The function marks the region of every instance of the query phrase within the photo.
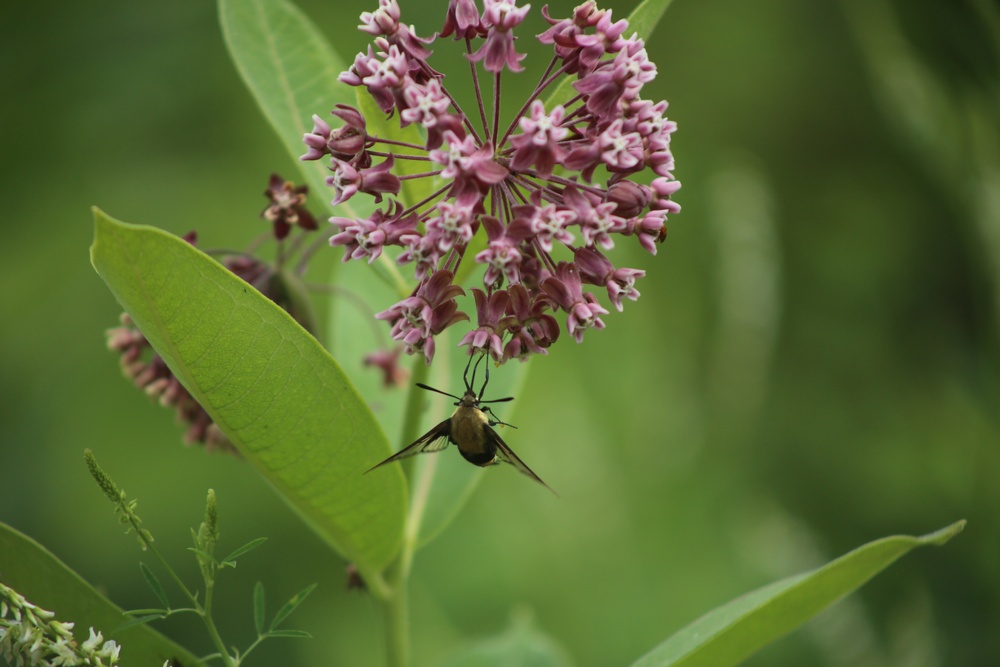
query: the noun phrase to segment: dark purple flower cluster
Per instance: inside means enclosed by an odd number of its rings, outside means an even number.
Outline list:
[[[263,195],[269,199],[269,204],[261,213],[261,217],[273,223],[273,232],[274,238],[280,241],[286,238],[295,225],[311,232],[319,228],[314,216],[305,208],[308,186],[297,186],[292,182],[283,180],[278,174],[272,173],[270,177],[268,186]]]
[[[305,161],[329,156],[334,206],[362,192],[385,204],[366,219],[330,218],[340,231],[329,242],[346,248],[345,259],[375,260],[387,245],[402,248],[395,261],[413,264],[418,285],[410,296],[377,316],[391,324],[393,339],[405,343],[408,353],[422,352],[429,363],[434,353],[434,336],[452,324],[470,319],[456,304],[465,291],[452,280],[480,228],[486,236],[472,260],[484,266],[483,289],[473,288],[478,326],[460,341],[470,352],[482,351],[498,362],[544,352],[561,334],[555,314],[566,313],[566,331],[579,343],[588,328],[603,328],[606,311],[584,284],[606,289],[611,304],[620,311],[624,298],[635,300],[641,270],[615,267],[605,255],[620,237],[633,236],[651,254],[665,237],[667,216],[680,210],[671,198],[681,184],[674,179],[670,137],[677,126],[663,116],[668,103],[644,100],[639,93],[657,74],[640,37],[623,37],[629,24],[589,1],[577,7],[570,18],[555,19],[542,9],[550,28],[537,37],[555,51],[536,88],[503,131],[500,124],[501,73],[523,71],[513,32],[531,6],[518,7],[513,0],[485,0],[482,14],[475,0],[450,0],[441,36],[464,40],[478,106],[478,128],[443,85],[444,76],[427,63],[435,37],[421,38],[401,22],[397,0],[379,0],[379,10],[362,14],[362,30],[376,36],[373,43],[339,79],[367,90],[383,113],[397,115],[402,126],[419,125],[426,141],[421,145],[368,135],[366,120],[358,110],[340,104],[332,113],[344,123],[336,130],[315,115],[313,132],[305,135]],[[446,184],[426,199],[406,207],[396,199],[404,178],[442,178]],[[576,95],[547,109],[540,97],[569,76]],[[396,175],[393,170],[402,160],[422,160],[430,166],[423,174]],[[492,109],[488,112],[480,84],[480,65],[493,79]],[[631,178],[649,169],[654,175],[646,185]]]
[[[105,332],[108,348],[120,354],[122,372],[139,388],[162,405],[174,409],[178,420],[188,426],[183,440],[188,444],[202,443],[208,450],[219,449],[236,455],[238,451],[204,409],[173,374],[163,359],[155,350],[127,313],[121,313],[119,326]],[[223,266],[286,311],[307,330],[313,330],[312,314],[295,295],[281,269],[281,264],[271,265],[249,253],[215,252]],[[281,242],[289,235],[293,226],[298,226],[306,233],[317,228],[316,221],[306,209],[307,187],[284,181],[279,175],[272,174],[264,194],[270,202],[260,216],[274,225],[267,236]],[[183,237],[188,242],[196,246],[197,234],[193,230]],[[284,260],[292,259],[293,254],[285,254]],[[384,360],[379,366],[388,365]]]

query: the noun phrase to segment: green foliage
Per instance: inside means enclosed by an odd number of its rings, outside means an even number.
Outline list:
[[[41,607],[54,610],[62,622],[75,622],[74,635],[81,642],[87,638],[88,627],[93,627],[108,636],[113,630],[118,629],[113,638],[122,646],[122,664],[145,665],[161,665],[170,658],[184,667],[192,667],[204,664],[185,649],[158,632],[144,625],[122,628],[125,618],[121,609],[109,601],[44,547],[6,524],[0,523],[0,571],[4,583]]]
[[[358,567],[370,585],[377,588],[380,570],[389,563],[399,547],[405,502],[403,477],[397,469],[378,475],[362,475],[371,463],[387,456],[390,450],[377,423],[342,371],[321,346],[282,310],[204,254],[182,240],[155,229],[119,223],[95,211],[96,232],[91,261],[113,293],[180,380],[246,457],[325,540]]]
[[[686,175],[685,207],[640,303],[581,352],[566,350],[536,368],[528,392],[504,387],[527,367],[510,364],[491,381],[491,396],[518,395],[501,416],[525,428],[504,433],[518,452],[546,457],[562,502],[495,480],[448,536],[428,549],[421,586],[461,628],[461,605],[472,589],[487,625],[514,599],[531,598],[548,630],[572,643],[581,664],[603,665],[658,624],[678,628],[698,600],[729,590],[756,565],[737,530],[744,501],[787,508],[824,543],[972,513],[975,540],[948,549],[940,568],[909,569],[908,589],[917,598],[935,591],[923,625],[899,620],[896,608],[912,602],[877,588],[864,600],[866,616],[900,623],[909,635],[872,627],[886,648],[923,628],[940,644],[920,656],[923,664],[992,664],[998,644],[981,629],[995,626],[996,476],[995,434],[995,268],[996,244],[984,243],[995,206],[995,140],[954,141],[965,128],[993,137],[991,95],[979,97],[948,59],[938,95],[921,55],[879,51],[906,43],[886,2],[849,2],[873,72],[892,95],[890,123],[881,126],[841,26],[822,9],[784,1],[761,11],[677,4],[677,28],[650,48],[681,57],[658,61],[680,118]],[[170,95],[242,140],[224,150],[176,121],[178,108],[138,91],[156,78],[140,58],[133,72],[93,60],[122,90],[100,85],[79,107],[103,110],[65,138],[67,167],[92,178],[61,184],[56,197],[25,198],[25,174],[50,173],[44,150],[5,151],[24,165],[9,180],[12,219],[35,223],[14,226],[5,257],[10,273],[27,277],[2,296],[13,325],[4,330],[4,404],[9,412],[4,468],[27,472],[9,480],[5,499],[66,492],[79,470],[60,466],[67,442],[77,439],[125,449],[148,432],[148,414],[120,386],[92,335],[67,336],[67,321],[90,333],[109,323],[106,294],[72,270],[83,232],[68,220],[95,196],[89,180],[115,184],[115,208],[147,206],[156,225],[190,224],[190,216],[162,213],[189,206],[204,237],[229,234],[233,207],[253,179],[249,145],[259,145],[226,84],[210,69]],[[286,1],[224,0],[218,4],[226,41],[241,74],[293,157],[311,116],[353,96],[334,79],[345,63],[300,11]],[[740,330],[712,287],[727,256],[706,212],[723,188],[703,187],[738,154],[752,155],[776,211],[766,230],[775,237],[775,311],[770,322],[781,342],[761,358],[759,384],[726,384],[725,378],[746,378],[746,356],[713,355],[717,339],[746,354],[759,317]],[[643,658],[678,665],[745,655],[795,625],[924,538],[886,538],[814,572],[778,582],[709,613]],[[449,412],[448,400],[420,393],[405,424],[402,391],[391,397],[345,364],[371,349],[367,318],[336,299],[328,345],[398,448]],[[450,454],[411,462],[410,553],[450,527],[484,474]],[[24,109],[42,108],[74,85],[92,54],[65,68],[67,38],[45,18],[46,35]],[[523,635],[515,629],[456,655],[449,665],[525,660]],[[403,465],[377,472],[399,491],[381,544],[405,539]],[[614,605],[594,609],[581,601],[598,591],[619,596],[641,612],[631,638],[608,620],[621,616]],[[82,572],[96,549],[111,563],[107,545],[80,537],[91,527],[53,529],[50,538],[76,545]],[[1,580],[44,561],[35,549],[15,548],[0,541]],[[65,525],[65,510],[5,503],[16,519],[47,527]],[[61,617],[78,593],[48,572],[27,578],[49,588]],[[453,392],[462,358],[442,355],[427,383]],[[645,37],[669,3],[645,1],[628,17]],[[911,31],[922,20],[938,49],[947,50],[948,14],[904,21]],[[348,635],[366,621],[354,596],[338,596],[328,604],[356,618],[333,630]],[[24,112],[6,141],[40,134],[49,118]],[[181,477],[229,472],[216,458],[197,470],[175,455],[170,473]],[[322,164],[303,165],[316,203],[324,198]],[[148,627],[122,629],[125,664],[136,658],[137,639]],[[138,136],[125,154],[101,150],[110,133]],[[101,15],[93,33],[111,44],[122,19]],[[747,242],[746,199],[736,199],[734,229]],[[910,156],[889,141],[886,126],[910,133]],[[253,604],[257,634],[267,631],[262,587]],[[356,24],[337,6],[336,42]],[[124,255],[111,262],[130,277],[145,272]],[[289,385],[247,383],[279,400]],[[164,587],[144,564],[141,571],[158,599]],[[425,27],[418,5],[407,4],[403,17]],[[647,611],[676,590],[664,618]],[[178,63],[203,39],[180,39]],[[264,541],[261,537],[221,560],[220,567]],[[625,391],[600,385],[610,367]],[[370,464],[390,451],[383,438],[370,452]],[[672,543],[671,567],[659,567],[665,543]],[[389,296],[368,303],[386,303],[406,285],[390,283]],[[610,577],[600,569],[607,561],[624,562]],[[732,275],[753,291],[753,272]],[[156,52],[156,66],[167,68],[172,54]],[[562,564],[559,576],[550,576],[549,558]],[[582,618],[603,632],[579,632]],[[573,95],[566,83],[549,100]],[[109,604],[80,581],[100,608]],[[179,21],[189,9],[177,7],[168,16]],[[798,571],[783,562],[767,572]],[[197,301],[202,286],[183,295]],[[322,403],[339,411],[339,397]],[[313,562],[329,567],[328,553]]]
[[[227,47],[237,69],[264,114],[293,158],[305,153],[301,137],[312,128],[311,114],[326,114],[337,103],[354,97],[352,89],[336,80],[346,65],[310,20],[294,4],[281,0],[218,0],[219,17]],[[326,167],[319,161],[300,165],[313,193],[325,192]]]
[[[814,571],[784,579],[747,594],[713,610],[677,633],[635,663],[632,667],[726,667],[738,664],[765,645],[781,637],[812,618],[826,607],[847,595],[914,548],[929,545],[941,546],[963,530],[965,522],[961,521],[922,537],[898,536],[884,538],[864,545]]]

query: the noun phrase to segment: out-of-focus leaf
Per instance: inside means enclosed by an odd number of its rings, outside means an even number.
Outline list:
[[[274,631],[310,594],[316,588],[317,584],[313,583],[306,587],[294,596],[287,602],[282,607],[275,616],[270,625],[270,631]]]
[[[140,563],[140,569],[147,583],[157,598],[165,608],[169,609],[170,605],[164,589],[156,576],[144,563]]]
[[[258,581],[255,585],[253,593],[253,601],[254,623],[255,629],[258,635],[262,635],[264,631],[265,609],[265,591],[262,582]]]
[[[262,545],[268,539],[265,537],[261,537],[253,540],[235,550],[222,560],[223,563],[232,563],[235,567],[235,559]]]
[[[370,588],[379,586],[379,572],[398,552],[405,511],[405,484],[401,471],[391,469],[380,475],[363,475],[368,466],[391,453],[383,432],[341,369],[317,341],[276,305],[195,247],[161,230],[118,222],[97,211],[95,241],[91,251],[92,263],[127,312],[174,373],[243,454],[326,541],[357,566]]]
[[[121,645],[121,663],[132,665],[162,665],[171,658],[175,664],[191,667],[204,664],[192,654],[150,627],[141,624],[122,628],[128,621],[122,610],[100,594],[50,552],[31,538],[0,522],[0,582],[18,592],[30,602],[55,613],[58,621],[75,623],[74,635],[79,642],[87,640],[90,626]],[[111,637],[110,633],[117,628],[121,629]]]
[[[628,37],[635,33],[644,40],[648,39],[673,0],[643,0],[628,16],[629,28],[622,37]],[[575,77],[564,77],[561,82],[547,97],[545,101],[545,109],[550,109],[556,105],[565,103],[577,93],[571,84],[575,81]]]
[[[330,122],[329,113],[337,103],[354,103],[354,92],[351,87],[338,81],[337,76],[348,67],[314,24],[299,8],[286,0],[219,0],[218,6],[221,26],[227,47],[236,67],[254,98],[294,159],[307,152],[301,137],[312,129],[311,115],[315,114]],[[326,199],[329,207],[329,188],[324,184],[328,172],[325,159],[300,163],[314,197]],[[341,205],[342,214],[348,215],[349,207]]]
[[[479,641],[461,650],[442,663],[441,667],[569,667],[572,663],[565,650],[550,637],[536,628],[527,614],[519,614],[514,617],[508,630],[496,637]]]
[[[686,627],[634,663],[632,667],[724,667],[738,664],[767,644],[779,638],[812,618],[828,606],[852,592],[909,551],[920,546],[944,544],[964,529],[965,521],[960,521],[923,537],[895,536],[880,539],[862,546],[816,570],[784,579],[742,596],[710,612]]]

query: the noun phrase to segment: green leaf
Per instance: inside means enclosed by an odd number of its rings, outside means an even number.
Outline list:
[[[700,666],[723,667],[738,664],[767,644],[786,634],[812,618],[825,608],[852,592],[909,551],[920,546],[944,544],[964,529],[965,521],[960,521],[923,537],[899,536],[887,537],[864,545],[814,571],[790,577],[754,591],[715,609],[686,627],[634,663],[632,667]]]
[[[222,563],[229,563],[235,566],[235,559],[243,555],[260,546],[267,541],[268,537],[261,537],[255,539],[241,547],[235,550],[225,558],[223,559]]]
[[[164,617],[169,614],[169,609],[151,608],[147,609],[141,609],[127,610],[123,612],[126,615],[135,617],[144,616],[148,616],[152,618],[159,617]]]
[[[50,552],[31,538],[0,522],[0,581],[15,590],[30,602],[55,613],[58,621],[75,623],[74,635],[79,642],[88,638],[90,626],[107,636],[127,620],[122,610],[103,596]],[[169,658],[186,667],[205,664],[182,647],[148,626],[138,625],[116,632],[112,638],[121,645],[123,664],[138,665],[163,665]]]
[[[337,76],[348,67],[314,24],[293,4],[284,0],[219,0],[218,6],[221,26],[226,45],[237,69],[264,114],[291,155],[297,160],[306,150],[301,137],[311,130],[313,113],[329,121],[329,113],[337,103],[353,103],[354,93],[351,87],[338,81]],[[324,180],[328,174],[325,161],[298,162],[314,195],[318,197],[329,192]]]
[[[300,630],[289,629],[287,630],[275,630],[267,633],[267,638],[312,638],[312,636],[309,632]]]
[[[644,40],[648,40],[670,4],[673,0],[643,0],[628,16],[629,27],[622,37],[628,37],[635,33]],[[550,110],[558,104],[563,104],[575,96],[576,92],[572,85],[576,79],[572,77],[564,77],[561,82],[545,99],[545,107]]]
[[[372,591],[382,594],[380,570],[393,559],[399,548],[406,504],[404,478],[398,470],[379,475],[362,475],[369,466],[391,453],[384,434],[336,361],[286,313],[219,264],[183,240],[155,228],[120,223],[95,210],[96,235],[91,251],[92,263],[127,312],[173,372],[242,453],[321,537],[356,565]]]
[[[497,637],[479,641],[458,652],[442,663],[441,667],[568,667],[572,664],[565,650],[551,638],[534,627],[529,614],[522,612],[515,615],[509,629]]]
[[[648,40],[673,0],[643,0],[628,16],[629,28],[623,36],[627,37],[634,33],[638,34],[641,39]]]
[[[308,586],[290,599],[278,612],[270,625],[269,634],[273,633],[278,626],[305,600],[312,591],[317,587],[315,583]]]
[[[259,581],[255,584],[253,596],[254,623],[255,629],[258,635],[262,635],[264,630],[265,608],[265,591],[262,583]]]
[[[143,576],[156,597],[166,609],[170,609],[170,604],[161,583],[152,571],[144,563],[140,562],[139,565]]]
[[[158,613],[156,614],[152,614],[137,616],[126,622],[117,626],[112,632],[116,636],[122,631],[133,626],[140,625],[144,625],[156,620],[160,620],[167,617],[167,613]],[[137,612],[126,612],[127,614],[133,615]]]

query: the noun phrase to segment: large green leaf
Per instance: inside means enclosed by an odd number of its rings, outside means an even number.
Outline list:
[[[673,0],[643,0],[628,16],[629,28],[623,36],[628,37],[635,33],[644,40],[648,40],[669,6]],[[573,97],[577,93],[572,85],[575,79],[568,77],[564,77],[561,82],[548,96],[545,101],[545,108],[550,109],[556,105],[564,103]]]
[[[399,469],[388,469],[377,475],[362,475],[367,468],[390,453],[386,437],[342,370],[317,341],[280,308],[206,255],[184,241],[158,229],[120,223],[95,210],[96,233],[91,252],[92,263],[122,305],[175,374],[245,456],[322,537],[356,565],[377,594],[380,570],[398,553],[405,509],[405,482]]]
[[[312,115],[316,114],[328,121],[335,120],[328,115],[337,103],[353,103],[354,89],[336,80],[338,75],[348,67],[312,22],[293,4],[284,0],[219,0],[218,7],[225,42],[236,67],[254,98],[292,156],[296,158],[306,152],[301,136],[312,129]],[[328,174],[325,160],[299,163],[313,192],[329,200],[325,179]],[[344,215],[351,215],[349,207],[342,206]]]
[[[816,570],[784,579],[747,594],[712,611],[686,627],[634,663],[632,667],[725,667],[738,664],[765,645],[779,638],[812,618],[828,606],[852,592],[909,551],[920,546],[943,544],[964,529],[965,521],[960,521],[923,537],[899,536],[887,537],[864,545]]]
[[[126,665],[162,665],[171,658],[175,664],[191,667],[204,664],[185,649],[147,625],[134,625],[115,633],[110,634],[129,620],[122,610],[100,594],[89,584],[36,541],[5,524],[0,523],[0,581],[15,590],[30,602],[55,613],[58,621],[75,623],[74,635],[79,643],[88,638],[90,626],[107,638],[114,639],[121,647],[121,662]]]

